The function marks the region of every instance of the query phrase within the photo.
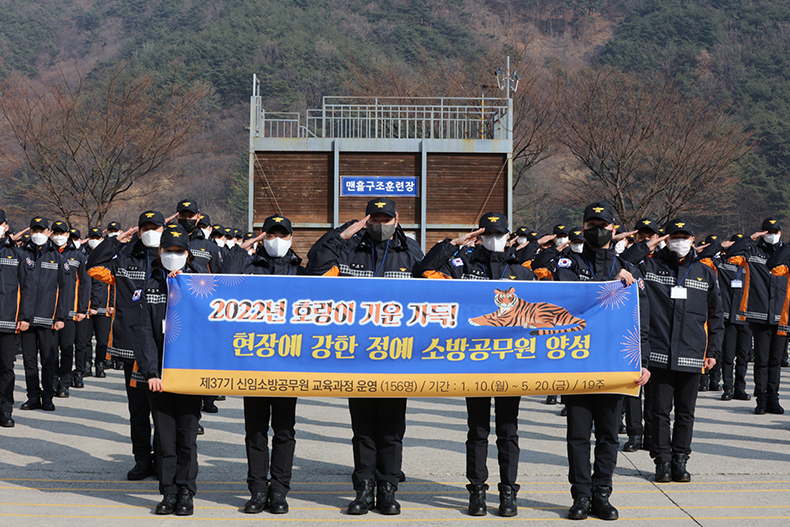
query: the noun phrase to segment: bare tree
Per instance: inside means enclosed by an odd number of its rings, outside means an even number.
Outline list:
[[[573,197],[579,205],[594,196],[608,200],[622,222],[630,226],[640,217],[652,215],[663,221],[680,214],[704,214],[709,200],[730,183],[733,164],[751,151],[753,134],[745,130],[743,125],[731,117],[731,107],[717,108],[693,94],[690,88],[683,89],[668,76],[660,79],[646,79],[608,67],[596,69],[585,68],[574,72],[558,72],[556,88],[562,101],[558,106],[559,140],[587,169],[587,174],[576,178],[566,187],[574,189]]]
[[[20,76],[13,76],[4,85],[0,105],[0,114],[11,139],[0,144],[0,157],[5,163],[6,174],[27,175],[31,183],[20,189],[49,208],[58,210],[70,224],[77,218],[86,218],[89,227],[100,225],[113,203],[140,196],[140,192],[153,193],[160,187],[156,184],[140,185],[178,157],[187,154],[193,146],[190,142],[200,131],[202,110],[211,90],[174,69],[169,79],[159,80],[153,74],[135,75],[125,63],[93,78],[79,72],[71,80],[61,69],[59,78],[38,83]]]

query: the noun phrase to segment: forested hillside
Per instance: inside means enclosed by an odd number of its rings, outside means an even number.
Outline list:
[[[790,53],[790,11],[781,0],[427,0],[153,0],[0,0],[0,79],[18,75],[33,80],[69,77],[76,71],[98,77],[122,62],[129,71],[167,77],[175,69],[185,78],[208,85],[214,94],[205,104],[206,119],[200,140],[211,146],[205,153],[182,159],[161,174],[170,184],[146,202],[169,210],[174,201],[186,195],[204,202],[217,221],[241,224],[243,217],[247,107],[253,73],[260,76],[267,109],[297,111],[320,106],[322,96],[352,92],[360,72],[350,71],[350,65],[404,64],[404,71],[419,72],[426,62],[463,67],[510,55],[527,57],[532,68],[610,65],[647,76],[671,74],[710,101],[713,107],[735,103],[735,116],[757,132],[758,147],[738,164],[731,193],[717,204],[728,228],[749,230],[754,217],[773,212],[790,219],[790,207],[781,198],[788,187],[790,100],[788,60]],[[521,193],[534,194],[533,185],[560,172],[582,170],[558,145],[547,150],[547,159],[527,172]],[[569,214],[559,192],[545,192],[553,202],[548,214],[523,213],[541,229]],[[14,201],[19,207],[7,206],[15,216],[36,203],[12,197],[6,184],[3,202]],[[131,221],[136,204],[112,209],[119,218]],[[470,83],[469,92],[479,90],[479,83]]]

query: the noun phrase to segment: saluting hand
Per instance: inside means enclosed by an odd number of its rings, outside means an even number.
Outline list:
[[[177,212],[165,219],[165,223],[168,224],[172,222],[178,216],[178,212]]]
[[[647,246],[650,250],[651,252],[655,250],[659,245],[661,242],[665,241],[669,238],[670,234],[666,234],[666,235],[652,239],[651,240],[647,242]]]
[[[21,231],[16,233],[15,234],[10,236],[11,240],[15,242],[19,241],[24,235],[24,234],[30,230],[30,228],[28,227]]]
[[[615,234],[612,238],[615,242],[622,240],[637,233],[636,229],[635,231],[624,232]]]
[[[557,239],[555,234],[549,234],[551,235],[546,235],[537,240],[538,244],[542,246],[550,241]]]
[[[451,244],[458,246],[464,246],[476,242],[478,238],[481,234],[485,232],[485,228],[481,228],[474,231],[463,235],[451,241]]]
[[[356,234],[365,228],[366,228],[370,215],[366,215],[363,219],[354,223],[348,227],[342,232],[340,233],[340,237],[345,240],[349,240]]]
[[[247,250],[252,247],[252,246],[255,242],[259,241],[265,237],[266,233],[265,231],[261,233],[261,234],[254,238],[248,240],[239,245],[240,248],[246,251]]]
[[[127,243],[138,230],[140,228],[136,226],[120,234],[117,238],[117,240],[121,243]]]
[[[722,248],[728,248],[732,246],[736,242],[732,241],[726,241],[721,243]]]
[[[710,245],[710,243],[699,246],[695,247],[694,247],[697,253],[699,253]]]
[[[755,241],[759,238],[764,237],[764,235],[768,233],[768,231],[758,231],[760,232],[755,232],[755,233],[751,235],[751,239]]]

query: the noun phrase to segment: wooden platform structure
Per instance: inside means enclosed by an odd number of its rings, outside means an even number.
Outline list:
[[[321,234],[350,220],[364,217],[365,203],[374,197],[387,196],[397,203],[401,227],[427,250],[444,237],[454,237],[473,228],[482,213],[490,211],[502,212],[512,219],[512,104],[510,99],[414,99],[325,97],[321,109],[309,110],[305,114],[265,112],[256,81],[250,113],[249,228],[261,226],[266,217],[277,213],[289,217],[295,228],[294,249],[303,257]],[[405,196],[395,190],[393,181],[414,185],[412,195]],[[348,192],[361,178],[369,182],[362,192]]]

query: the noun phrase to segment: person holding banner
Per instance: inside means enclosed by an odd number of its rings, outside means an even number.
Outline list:
[[[507,246],[509,227],[505,214],[490,212],[482,216],[479,223],[479,229],[453,240],[447,239],[436,244],[416,268],[416,273],[426,278],[443,279],[511,280],[536,280],[536,275],[527,267],[520,265],[515,249]],[[466,445],[467,474],[469,497],[468,513],[472,516],[486,516],[486,496],[488,473],[486,465],[490,427],[491,397],[467,397],[468,429]],[[505,517],[517,516],[517,495],[520,486],[516,483],[518,472],[519,450],[517,429],[520,396],[506,397],[494,397],[498,458],[500,472],[499,493],[499,515]],[[471,252],[466,249],[470,244],[475,248]]]
[[[267,509],[273,514],[284,514],[290,511],[285,497],[290,489],[295,448],[295,425],[297,397],[249,397],[245,396],[243,400],[246,450],[248,465],[247,485],[252,497],[245,505],[243,511],[249,514],[259,513]],[[233,247],[223,259],[222,269],[225,274],[264,274],[294,276],[306,274],[306,269],[300,265],[302,260],[292,249],[293,229],[290,220],[276,214],[264,220],[261,234]],[[269,459],[268,436],[270,415],[273,434],[271,453],[271,464]],[[263,243],[251,257],[247,253],[247,249],[263,238]],[[271,470],[271,479],[269,484],[268,477]]]
[[[160,212],[150,211],[141,215],[140,239],[146,248],[156,248],[155,260],[146,252],[145,266],[133,266],[126,250],[107,260],[98,258],[106,251],[92,253],[89,264],[97,264],[89,270],[90,276],[116,285],[116,316],[122,316],[129,332],[135,336],[130,340],[135,360],[135,373],[139,372],[148,384],[148,400],[156,431],[156,464],[162,501],[156,506],[155,513],[161,515],[175,514],[185,516],[194,514],[193,497],[196,493],[197,461],[197,439],[201,402],[201,396],[179,394],[164,391],[161,374],[163,352],[164,322],[168,298],[167,277],[186,272],[195,273],[195,268],[191,266],[188,233],[179,225],[166,225]],[[124,242],[134,234],[135,228],[118,236],[118,242]],[[145,279],[141,287],[131,279],[138,277]],[[157,224],[149,229],[148,224]]]
[[[690,482],[691,476],[685,468],[691,449],[695,406],[703,368],[712,369],[720,353],[724,329],[724,319],[716,271],[712,263],[700,261],[693,247],[694,235],[690,224],[686,220],[676,219],[667,224],[665,231],[669,236],[667,247],[656,252],[655,256],[644,261],[639,265],[644,274],[650,305],[650,350],[652,433],[653,444],[651,453],[656,465],[655,481],[660,482]],[[670,434],[670,415],[674,407],[674,428]]]
[[[418,244],[406,236],[399,224],[395,201],[385,198],[376,198],[368,202],[363,220],[353,222],[344,229],[336,229],[322,236],[310,250],[307,271],[312,275],[399,278],[411,278],[416,264],[422,260],[423,254]],[[401,472],[403,439],[405,432],[406,398],[349,398],[349,406],[353,435],[354,470],[352,478],[357,497],[348,505],[348,514],[357,515],[365,514],[374,507],[374,490],[377,486],[375,505],[382,515],[400,515],[400,505],[395,498]]]
[[[574,501],[568,512],[568,518],[576,520],[586,519],[590,513],[604,520],[615,520],[619,518],[618,510],[608,501],[612,491],[612,477],[616,464],[619,447],[618,435],[621,419],[623,396],[615,394],[580,394],[563,396],[567,411],[567,442],[569,465],[569,480]],[[615,217],[612,209],[607,204],[596,202],[585,208],[583,220],[583,234],[586,242],[581,253],[551,258],[539,268],[533,265],[538,276],[558,280],[622,281],[627,287],[638,281],[640,313],[641,374],[634,384],[644,386],[650,378],[650,372],[647,367],[649,358],[649,306],[639,268],[617,256],[613,242]],[[595,459],[592,471],[590,462],[591,434],[594,424],[595,434]]]

